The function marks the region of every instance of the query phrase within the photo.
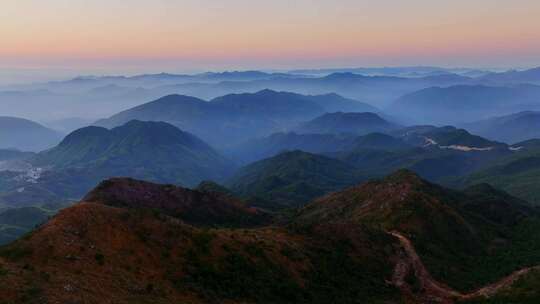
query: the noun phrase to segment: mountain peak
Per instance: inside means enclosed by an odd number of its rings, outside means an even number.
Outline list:
[[[121,126],[111,129],[111,131],[123,129],[144,130],[166,131],[170,131],[178,133],[183,131],[176,127],[166,122],[160,121],[144,121],[135,119],[128,121],[125,125]]]
[[[402,169],[380,180],[374,180],[319,198],[302,210],[298,221],[305,223],[313,223],[319,221],[362,221],[366,219],[376,220],[394,227],[407,224],[403,217],[407,216],[401,212],[405,210],[428,210],[428,212],[445,212],[442,200],[449,192],[422,179],[410,170]]]
[[[284,152],[275,156],[252,163],[239,170],[227,183],[231,190],[245,197],[255,197],[264,199],[264,205],[257,202],[258,206],[276,209],[303,205],[313,199],[326,193],[342,189],[356,183],[364,178],[356,169],[338,160],[324,156],[305,152],[300,150],[293,150]]]
[[[255,93],[256,94],[264,95],[265,94],[276,94],[280,93],[280,92],[270,89],[265,89],[261,90]]]
[[[248,226],[257,224],[265,220],[266,216],[253,209],[248,208],[239,200],[225,193],[210,191],[203,192],[171,185],[165,185],[152,183],[129,178],[111,178],[100,183],[95,189],[91,191],[83,198],[83,202],[97,203],[120,208],[157,210],[171,216],[179,218],[191,224],[198,225],[233,225]]]
[[[407,169],[399,169],[385,178],[384,181],[389,182],[397,182],[399,183],[404,182],[402,183],[419,182],[423,183],[425,182],[419,175],[412,171]]]
[[[379,115],[371,112],[335,112],[333,113],[327,113],[313,119],[300,125],[296,130],[298,133],[313,133],[324,134],[331,133],[335,134],[344,133],[348,133],[360,135],[364,135],[375,132],[384,132],[396,128],[396,126],[380,117]]]
[[[151,103],[162,103],[171,102],[190,101],[204,101],[198,98],[186,95],[176,94],[170,94],[157,99]]]
[[[232,166],[226,159],[206,143],[190,133],[185,132],[166,122],[131,120],[125,124],[109,130],[101,127],[86,127],[73,132],[59,145],[49,150],[39,153],[34,161],[36,165],[53,167],[59,170],[74,168],[89,170],[93,178],[104,178],[114,176],[128,176],[142,178],[153,181],[168,182],[186,185],[197,185],[203,178],[219,179],[228,173]]]
[[[368,78],[368,76],[365,76],[363,75],[350,72],[338,72],[330,74],[326,76],[325,75],[325,79],[331,79],[335,80],[344,79],[357,79]]]
[[[109,130],[103,127],[95,126],[87,126],[89,127],[84,127],[76,130],[67,135],[62,141],[59,145],[59,146],[63,146],[68,145],[74,142],[78,141],[82,138],[86,139],[90,137],[99,137],[109,133]]]

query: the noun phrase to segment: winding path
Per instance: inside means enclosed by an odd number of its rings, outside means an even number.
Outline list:
[[[516,271],[496,282],[483,287],[469,293],[462,293],[453,289],[442,283],[435,280],[428,271],[418,255],[410,240],[402,234],[393,230],[390,234],[398,239],[405,252],[406,257],[398,262],[395,267],[392,282],[399,288],[410,292],[409,286],[405,281],[405,277],[412,268],[423,292],[430,302],[437,303],[451,303],[457,300],[463,300],[470,299],[482,296],[487,297],[492,296],[500,290],[511,285],[520,277],[535,269],[540,269],[540,266],[530,267]]]

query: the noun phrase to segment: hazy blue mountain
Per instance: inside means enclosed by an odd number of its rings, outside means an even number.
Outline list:
[[[380,111],[375,107],[365,103],[360,102],[356,100],[345,98],[337,94],[333,93],[318,95],[309,95],[308,98],[312,101],[318,104],[324,108],[328,112],[372,112],[376,113]]]
[[[520,85],[513,87],[500,87],[460,85],[445,88],[435,87],[425,89],[400,97],[387,111],[391,114],[401,117],[407,117],[416,123],[440,124],[451,124],[477,120],[497,115],[515,113],[516,111],[540,109],[540,86],[528,85]]]
[[[507,145],[489,140],[469,133],[465,130],[452,127],[414,126],[391,132],[393,137],[386,135],[369,135],[363,138],[370,144],[358,145],[354,148],[330,155],[348,163],[371,175],[378,176],[403,168],[409,169],[430,180],[441,182],[453,177],[466,175],[513,153]]]
[[[386,134],[378,133],[371,133],[366,135],[357,137],[353,140],[352,144],[346,149],[350,150],[367,149],[387,150],[387,151],[404,149],[413,147],[401,139]]]
[[[0,149],[0,161],[9,161],[23,159],[27,159],[35,155],[35,153],[31,152],[25,152],[14,149]]]
[[[312,153],[327,153],[340,151],[348,149],[356,142],[356,136],[341,134],[298,134],[294,132],[286,133],[274,133],[267,137],[252,139],[231,148],[228,153],[233,158],[240,163],[250,163],[264,158],[268,158],[276,155],[284,151],[288,151],[299,150]]]
[[[418,90],[434,86],[449,86],[453,85],[474,83],[477,81],[467,77],[443,75],[410,78],[389,76],[368,76],[352,73],[344,73],[340,72],[322,76],[312,77],[279,77],[247,81],[225,81],[217,83],[185,83],[155,87],[152,91],[156,94],[165,94],[178,93],[208,99],[231,93],[242,93],[249,92],[254,93],[266,89],[292,92],[307,95],[322,95],[330,93],[334,93],[370,104],[380,108],[390,104],[402,95],[414,92]]]
[[[274,156],[281,153],[281,152],[299,150],[310,153],[330,155],[362,148],[369,149],[374,149],[393,150],[413,147],[398,138],[379,133],[371,133],[366,135],[360,136],[348,134],[299,134],[292,132],[288,133],[276,133],[267,137],[254,139],[237,146],[227,152],[228,154],[240,163],[247,163]]]
[[[540,67],[519,71],[515,70],[511,70],[506,72],[494,73],[490,73],[480,78],[480,80],[486,82],[509,83],[535,83],[540,84]]]
[[[356,101],[343,98],[334,94],[322,96],[306,96],[292,93],[264,90],[256,93],[230,94],[214,99],[209,102],[188,96],[174,95],[164,97],[152,102],[121,112],[107,119],[96,122],[97,125],[111,127],[119,125],[133,119],[149,121],[166,121],[196,135],[215,146],[230,146],[252,138],[264,136],[287,129],[301,122],[337,109],[372,109],[372,107]]]
[[[472,77],[486,74],[490,72],[480,70],[463,68],[448,68],[424,66],[413,66],[409,67],[380,67],[368,68],[364,67],[356,68],[345,68],[323,69],[303,69],[290,71],[290,73],[296,74],[319,75],[326,75],[334,73],[354,73],[373,76],[389,76],[412,77],[425,77],[439,75],[455,74],[459,75],[470,76]]]
[[[398,126],[388,122],[376,114],[368,112],[360,113],[349,113],[338,112],[334,113],[328,113],[307,122],[303,123],[294,129],[295,132],[302,133],[335,134],[346,133],[350,134],[363,135],[375,132],[386,132],[398,128]]]
[[[100,120],[95,124],[107,127],[115,127],[126,123],[134,119],[149,121],[163,121],[178,124],[185,121],[184,125],[188,125],[204,118],[205,114],[211,113],[211,105],[200,99],[192,97],[180,95],[169,95],[122,112],[118,113],[107,119]],[[214,117],[210,116],[209,120]]]
[[[100,127],[86,127],[72,132],[56,147],[42,152],[28,160],[33,166],[24,171],[17,172],[5,171],[0,176],[0,202],[7,205],[20,206],[39,203],[52,203],[78,199],[101,180],[111,177],[123,176],[158,182],[195,186],[203,180],[223,180],[233,172],[234,167],[229,161],[200,139],[169,124],[162,122],[151,122],[131,121],[124,125],[110,130]]]
[[[265,119],[269,119],[277,122],[284,121],[284,122],[297,120],[307,116],[311,116],[326,111],[326,107],[318,102],[313,101],[307,96],[286,92],[278,92],[270,90],[263,90],[253,94],[249,93],[235,94],[230,94],[216,98],[210,101],[210,104],[219,110],[226,111],[226,114],[236,116],[249,121],[253,117],[257,119],[261,118]]]
[[[411,128],[406,128],[406,133],[400,137],[408,143],[424,147],[433,146],[445,149],[464,150],[479,150],[502,149],[506,149],[508,148],[506,144],[490,140],[477,135],[472,134],[463,129],[459,129],[452,126],[444,126],[446,127],[430,128],[420,128],[415,131]],[[404,131],[396,131],[400,133]]]
[[[82,118],[74,117],[70,117],[72,118],[67,118],[49,121],[45,121],[43,124],[50,128],[56,130],[65,134],[71,133],[71,132],[80,128],[88,126],[92,124],[94,120]]]
[[[270,73],[259,71],[253,70],[251,71],[236,71],[214,72],[204,73],[195,75],[196,78],[214,81],[248,81],[262,79],[269,79],[279,77],[288,77],[293,78],[300,77],[304,77],[303,75],[284,73]]]
[[[59,120],[74,117],[81,117],[85,119],[96,119],[113,115],[123,110],[135,107],[147,101],[174,94],[192,96],[207,100],[234,93],[255,93],[265,89],[293,92],[306,95],[326,95],[336,93],[347,98],[358,100],[380,108],[390,104],[402,95],[433,86],[447,86],[461,84],[477,83],[477,80],[450,73],[441,73],[434,71],[409,77],[381,76],[366,76],[353,73],[337,73],[326,75],[309,76],[285,73],[268,73],[257,71],[206,73],[190,75],[181,75],[164,73],[132,76],[82,76],[70,80],[15,86],[8,92],[0,92],[0,111],[9,116],[22,116],[41,121]],[[352,112],[376,111],[372,108],[347,108],[330,109],[329,112],[343,111]],[[327,95],[325,99],[331,99]]]
[[[530,111],[525,111],[509,115],[501,116],[469,123],[463,125],[464,128],[472,132],[491,139],[510,143],[514,143],[540,137],[540,112]]]
[[[65,91],[69,92],[85,90],[90,90],[100,87],[108,87],[112,88],[116,86],[131,88],[139,87],[148,88],[164,85],[194,83],[216,83],[224,81],[247,81],[274,78],[277,77],[304,77],[301,75],[294,75],[283,73],[268,73],[260,71],[228,71],[224,72],[210,72],[195,74],[180,74],[168,73],[144,74],[129,76],[80,76],[64,81],[57,81],[39,84],[40,87],[45,87],[60,91]]]
[[[62,136],[61,134],[32,121],[20,118],[1,116],[0,119],[0,149],[13,148],[25,151],[39,151],[54,146],[61,140]]]
[[[33,161],[38,166],[52,166],[56,169],[75,168],[86,168],[112,176],[127,176],[190,185],[194,185],[205,179],[221,179],[228,174],[231,167],[228,161],[200,139],[169,124],[162,122],[151,122],[131,121],[124,125],[110,130],[100,127],[88,127],[80,129],[71,133],[56,147],[38,154]]]
[[[355,168],[338,160],[323,156],[296,150],[283,153],[273,157],[256,162],[240,169],[226,184],[233,192],[251,200],[255,206],[273,209],[302,206],[312,199],[326,193],[342,189],[366,179]]]
[[[429,75],[422,78],[422,80],[437,83],[441,85],[443,85],[447,83],[449,84],[460,83],[465,83],[472,82],[472,78],[470,77],[465,76],[452,73],[443,73],[441,74]]]

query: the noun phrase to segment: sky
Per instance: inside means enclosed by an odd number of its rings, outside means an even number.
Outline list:
[[[377,66],[431,65],[458,67],[485,67],[522,68],[540,65],[540,0],[274,0],[270,1],[246,0],[2,0],[0,11],[0,76],[16,71],[21,75],[38,71],[54,71],[59,74],[87,72],[118,73],[192,71],[237,69],[278,69]]]

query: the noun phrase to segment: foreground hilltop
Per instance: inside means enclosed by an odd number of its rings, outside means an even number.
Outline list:
[[[153,184],[127,179],[114,179],[103,182],[81,202],[62,211],[50,221],[26,237],[0,250],[1,283],[0,300],[20,302],[74,302],[101,303],[108,301],[116,303],[224,303],[416,303],[482,300],[484,294],[493,299],[538,299],[538,292],[519,294],[512,284],[519,278],[530,284],[537,284],[533,266],[540,263],[540,240],[528,231],[540,226],[536,211],[526,203],[483,184],[459,193],[427,182],[410,172],[401,170],[381,180],[372,181],[317,199],[278,224],[270,225],[266,214],[245,207],[240,201],[214,187],[201,187],[201,191]],[[253,219],[249,222],[228,221],[239,217]]]
[[[180,219],[192,225],[205,226],[254,226],[263,224],[268,222],[269,217],[255,209],[246,207],[242,201],[228,194],[211,190],[198,191],[171,185],[163,185],[126,178],[112,178],[101,183],[83,198],[83,202],[103,204],[114,207],[140,209],[158,210],[163,213]]]

